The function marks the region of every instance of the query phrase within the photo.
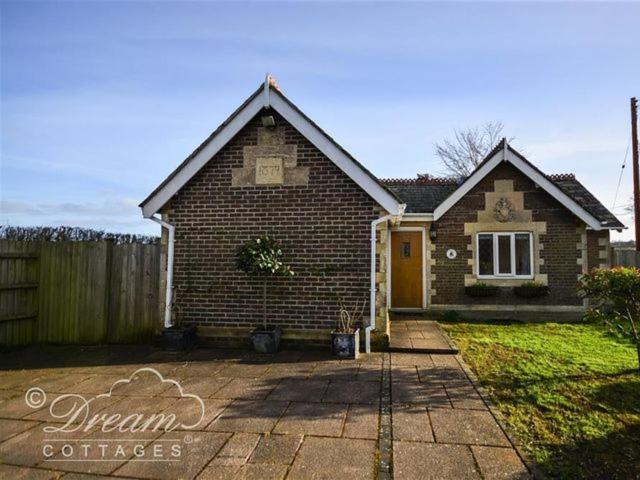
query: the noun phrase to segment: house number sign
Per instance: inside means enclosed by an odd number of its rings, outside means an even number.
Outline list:
[[[256,175],[255,184],[284,184],[283,159],[281,158],[272,158],[256,158]]]

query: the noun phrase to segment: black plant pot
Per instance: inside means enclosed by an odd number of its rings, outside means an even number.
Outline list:
[[[276,353],[279,349],[282,332],[281,328],[276,326],[274,327],[269,326],[265,327],[256,327],[250,334],[250,335],[254,350],[258,353]]]
[[[472,297],[485,297],[494,296],[498,294],[499,290],[497,286],[489,285],[484,285],[480,286],[474,285],[465,286],[465,294]]]
[[[333,355],[339,358],[347,358],[351,359],[359,357],[359,347],[360,343],[359,338],[359,328],[352,333],[335,332],[331,332],[332,340],[331,346]]]
[[[171,326],[173,327],[165,328],[162,332],[162,341],[164,348],[175,350],[187,350],[194,347],[197,342],[196,326]]]

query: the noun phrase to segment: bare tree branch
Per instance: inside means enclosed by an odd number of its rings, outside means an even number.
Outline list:
[[[440,143],[435,143],[435,154],[441,161],[445,168],[447,174],[456,177],[466,177],[472,172],[498,142],[500,140],[504,127],[501,122],[488,122],[480,127],[461,130],[455,130],[453,140],[445,139]]]

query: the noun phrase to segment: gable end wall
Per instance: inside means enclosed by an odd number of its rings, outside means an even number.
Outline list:
[[[583,304],[576,291],[578,277],[582,270],[582,250],[580,246],[585,225],[562,205],[538,187],[527,177],[514,167],[502,162],[465,196],[437,221],[437,238],[432,256],[436,263],[432,267],[432,285],[436,292],[432,299],[434,305],[556,305],[579,306]],[[467,296],[464,291],[465,277],[473,274],[472,263],[472,251],[468,248],[475,239],[470,235],[465,235],[464,224],[478,222],[478,211],[485,211],[485,192],[494,192],[495,180],[513,180],[513,192],[524,192],[524,210],[531,210],[531,222],[546,222],[546,232],[539,235],[539,241],[542,245],[539,255],[540,260],[539,272],[543,279],[545,275],[551,292],[548,296],[534,299],[525,299],[515,296],[510,287],[502,287],[498,296],[481,298]],[[459,255],[453,260],[446,258],[447,249],[455,249]]]
[[[236,270],[233,259],[236,249],[249,239],[268,233],[281,243],[285,260],[297,274],[292,278],[273,279],[268,288],[268,322],[289,329],[333,329],[338,319],[338,296],[350,305],[365,302],[365,316],[368,312],[370,269],[370,222],[380,216],[381,207],[366,193],[279,115],[271,111],[279,129],[284,129],[284,144],[295,147],[299,172],[308,172],[308,178],[277,186],[252,185],[232,186],[232,174],[244,168],[244,147],[258,145],[258,133],[261,126],[260,116],[256,117],[193,178],[174,197],[163,212],[176,229],[174,286],[177,314],[185,324],[221,327],[251,327],[260,323],[262,318],[261,283]]]

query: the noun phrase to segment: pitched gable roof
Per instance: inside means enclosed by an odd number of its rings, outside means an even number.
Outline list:
[[[357,184],[391,214],[398,215],[404,211],[404,205],[398,196],[385,186],[370,172],[304,114],[289,100],[283,94],[273,78],[269,74],[264,83],[235,111],[140,204],[145,217],[150,217],[156,213],[209,161],[252,119],[264,109],[274,109]]]
[[[483,160],[469,177],[460,182],[450,179],[427,178],[407,179],[386,179],[380,180],[397,194],[407,204],[406,213],[434,214],[434,219],[440,218],[445,211],[453,205],[501,161],[508,161],[557,199],[562,198],[565,204],[572,205],[574,213],[581,212],[583,220],[588,217],[591,221],[590,226],[595,229],[622,229],[626,227],[579,182],[572,174],[556,175],[546,175],[533,165],[503,139]],[[494,163],[489,167],[485,167],[490,161]],[[467,183],[471,178],[473,185]],[[527,167],[523,172],[522,166]],[[484,168],[484,172],[478,173]]]

